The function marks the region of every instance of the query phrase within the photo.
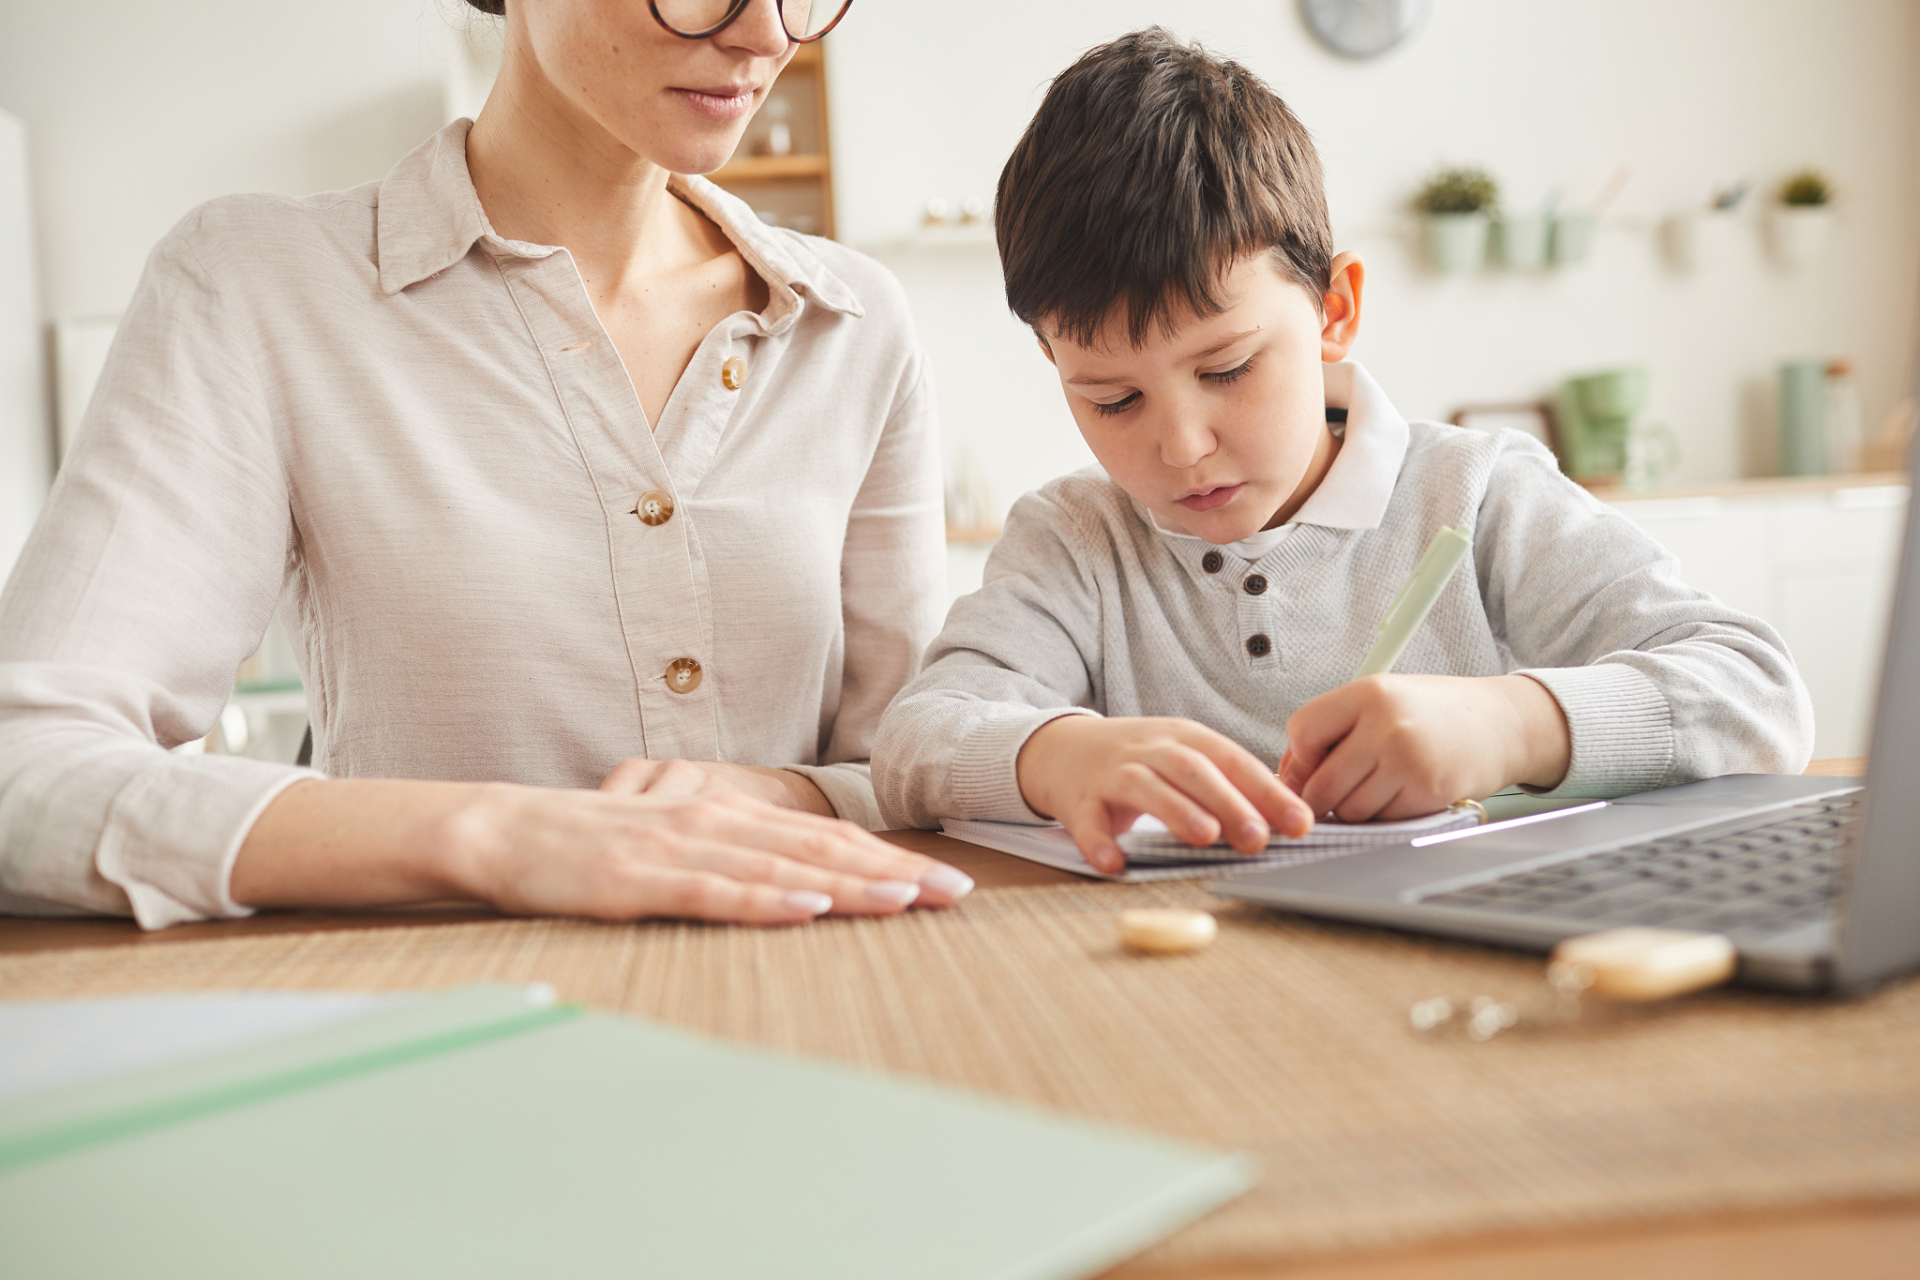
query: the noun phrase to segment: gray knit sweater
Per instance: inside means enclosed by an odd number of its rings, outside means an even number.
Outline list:
[[[1031,732],[1062,713],[1188,717],[1216,729],[1271,763],[1286,749],[1285,722],[1298,707],[1353,677],[1380,619],[1437,528],[1467,523],[1474,548],[1394,670],[1478,677],[1524,671],[1552,691],[1571,725],[1571,766],[1559,794],[1606,797],[1732,772],[1799,771],[1810,754],[1813,720],[1809,698],[1781,639],[1770,626],[1678,581],[1676,560],[1628,520],[1563,477],[1545,447],[1517,432],[1492,433],[1399,419],[1389,407],[1351,423],[1339,467],[1362,432],[1375,452],[1401,450],[1396,475],[1374,528],[1338,528],[1310,523],[1311,502],[1288,538],[1256,561],[1154,527],[1146,512],[1095,467],[1061,478],[1014,504],[979,591],[956,601],[920,675],[897,695],[881,722],[872,757],[876,794],[889,823],[934,827],[942,816],[1038,822],[1018,791],[1014,760]]]

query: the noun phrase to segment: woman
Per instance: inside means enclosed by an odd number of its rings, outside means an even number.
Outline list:
[[[195,210],[155,251],[48,506],[0,604],[0,911],[128,911],[147,927],[285,905],[348,907],[460,897],[514,911],[779,923],[951,903],[972,885],[959,871],[891,847],[860,828],[880,824],[864,762],[876,720],[938,624],[941,541],[934,408],[899,289],[877,266],[835,245],[772,230],[697,174],[722,165],[795,46],[827,25],[801,0],[510,0],[502,75],[478,122],[449,125],[374,185],[301,200],[231,196]],[[284,590],[286,624],[302,649],[320,771],[162,750],[205,734]]]

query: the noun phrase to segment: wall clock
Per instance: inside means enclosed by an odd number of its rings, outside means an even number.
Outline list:
[[[1316,38],[1332,52],[1351,59],[1367,59],[1383,54],[1406,38],[1424,17],[1428,0],[1300,0],[1299,6],[1303,19]]]

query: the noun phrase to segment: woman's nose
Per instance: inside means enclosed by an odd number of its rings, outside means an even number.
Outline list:
[[[713,38],[716,42],[734,51],[753,56],[776,57],[786,52],[790,42],[781,12],[780,0],[749,0],[743,13]],[[798,9],[797,17],[804,18],[808,0],[785,0],[788,7]]]

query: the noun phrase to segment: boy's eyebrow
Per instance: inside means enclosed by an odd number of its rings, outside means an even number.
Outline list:
[[[1230,335],[1217,343],[1203,350],[1194,353],[1191,359],[1203,359],[1218,353],[1238,342],[1261,331],[1261,326],[1256,326],[1250,329]]]
[[[1192,355],[1189,359],[1200,360],[1212,356],[1246,338],[1258,334],[1261,330],[1260,325],[1250,329],[1230,335],[1213,345]],[[1107,377],[1077,376],[1067,379],[1068,385],[1083,386],[1115,385],[1133,381],[1125,376]]]

